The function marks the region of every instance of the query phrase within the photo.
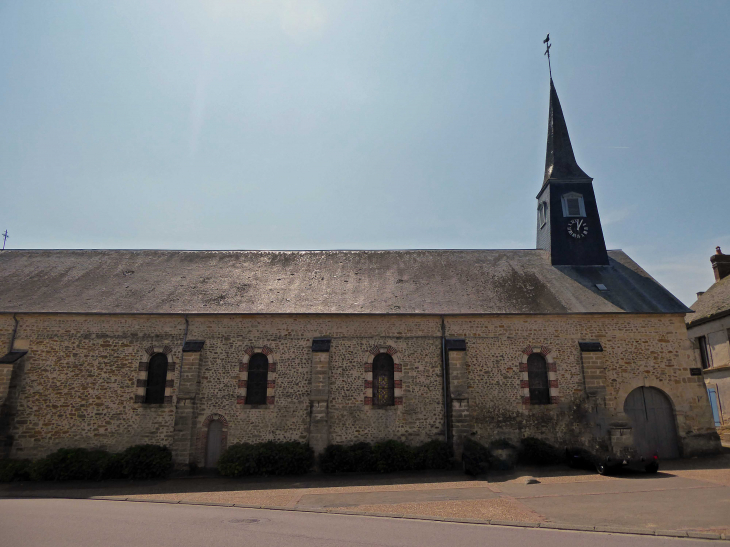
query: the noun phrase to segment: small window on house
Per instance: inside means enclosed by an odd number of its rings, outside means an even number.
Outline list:
[[[564,217],[586,217],[583,195],[573,192],[571,192],[562,196],[562,205]]]
[[[257,353],[252,355],[249,361],[248,370],[246,398],[246,404],[257,405],[261,405],[266,404],[267,400],[268,366],[268,357],[262,353]]]
[[[380,353],[374,358],[372,367],[373,381],[372,385],[373,397],[373,405],[378,406],[389,406],[394,405],[394,361],[390,354],[384,353]]]
[[[702,369],[712,368],[712,355],[705,336],[701,336],[697,338],[701,357],[701,363]]]
[[[550,399],[548,375],[547,364],[545,359],[541,354],[534,353],[529,356],[527,361],[529,390],[530,396],[530,404],[550,404]]]
[[[546,225],[547,213],[547,206],[548,208],[547,202],[539,202],[538,209],[538,217],[539,225],[541,228]]]
[[[148,364],[148,373],[146,386],[145,403],[150,404],[160,404],[164,403],[165,390],[167,378],[168,361],[167,356],[163,353],[158,353],[152,356]]]

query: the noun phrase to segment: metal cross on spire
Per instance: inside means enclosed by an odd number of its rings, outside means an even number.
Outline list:
[[[551,44],[548,42],[550,41],[549,32],[546,37],[543,41],[544,44],[546,44],[546,50],[544,54],[545,55],[547,55],[549,66],[549,70],[551,80],[552,78],[551,69],[550,56],[550,52]]]
[[[2,235],[4,239],[3,242],[3,250],[5,250],[5,245],[8,238],[9,237],[8,232],[6,229],[5,231]]]

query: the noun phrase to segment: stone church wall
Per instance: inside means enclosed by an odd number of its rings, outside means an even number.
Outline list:
[[[38,457],[61,447],[78,446],[120,450],[137,442],[171,445],[178,463],[204,463],[206,425],[214,418],[225,422],[225,443],[310,439],[310,416],[318,416],[317,445],[398,439],[413,444],[445,437],[441,356],[441,318],[437,316],[189,316],[187,339],[206,341],[194,360],[181,351],[186,327],[184,316],[20,315],[17,338],[29,341],[29,353],[19,363],[10,395],[15,398],[10,418],[14,457]],[[445,318],[447,338],[466,338],[466,352],[450,352],[452,409],[456,445],[467,434],[484,441],[535,436],[561,443],[577,441],[596,430],[586,407],[605,408],[602,435],[622,421],[623,401],[631,390],[642,385],[659,387],[671,397],[685,456],[700,452],[712,444],[706,437],[713,430],[702,379],[688,375],[693,362],[682,316],[602,315],[598,316],[469,316]],[[400,371],[397,404],[384,410],[368,404],[368,365],[378,351],[391,353]],[[268,404],[255,407],[245,404],[241,382],[247,354],[265,347],[270,361]],[[553,405],[531,406],[525,396],[525,357],[536,350],[547,357]],[[167,352],[170,366],[166,404],[148,405],[138,401],[151,353]],[[332,339],[328,357],[313,357],[312,340],[323,336]],[[581,354],[578,341],[600,341],[604,349],[602,354]],[[9,341],[13,326],[12,316],[0,315],[0,336]],[[312,369],[317,366],[317,380],[312,383]],[[322,391],[321,378],[327,378],[327,390]],[[593,394],[587,404],[586,385]]]
[[[450,319],[447,324],[449,336],[467,338],[466,358],[469,372],[469,410],[474,436],[484,442],[500,438],[517,440],[521,437],[534,436],[562,445],[577,443],[592,435],[607,435],[627,428],[627,418],[623,413],[623,403],[632,390],[641,386],[658,387],[672,399],[683,456],[689,456],[714,449],[715,443],[702,378],[690,376],[689,368],[694,366],[691,345],[687,339],[682,316],[618,315],[534,317],[506,316],[490,318],[467,317]],[[553,404],[534,406],[525,403],[520,388],[520,363],[531,351],[544,352],[556,377],[550,384]],[[582,353],[577,343],[581,341],[599,341],[604,349],[602,353]],[[589,360],[603,364],[590,370]],[[594,394],[586,400],[586,388]]]

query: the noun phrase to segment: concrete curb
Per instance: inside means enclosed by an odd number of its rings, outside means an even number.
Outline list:
[[[26,495],[22,498],[32,497],[38,499],[86,499],[96,501],[110,501],[144,503],[160,503],[178,505],[189,505],[282,511],[383,518],[414,520],[509,527],[550,529],[554,530],[620,534],[649,536],[670,537],[690,539],[719,540],[730,541],[730,535],[688,530],[676,530],[648,529],[607,525],[590,526],[568,523],[510,521],[506,520],[486,520],[466,518],[442,517],[423,515],[402,515],[385,513],[365,512],[319,508],[293,507],[222,503],[206,502],[187,500],[168,500],[128,497],[95,496],[87,498],[72,498],[61,496],[55,497],[47,496],[30,496]],[[12,499],[17,497],[1,496],[0,499]]]

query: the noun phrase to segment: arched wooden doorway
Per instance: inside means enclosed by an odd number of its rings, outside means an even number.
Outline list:
[[[642,452],[652,452],[656,451],[661,459],[673,459],[679,457],[678,437],[675,422],[674,412],[669,397],[661,390],[651,387],[639,387],[629,393],[624,404],[624,412],[630,419],[633,427],[634,445]]]
[[[205,468],[215,468],[222,452],[223,448],[223,435],[224,425],[222,421],[218,420],[213,420],[208,424],[205,460]]]

